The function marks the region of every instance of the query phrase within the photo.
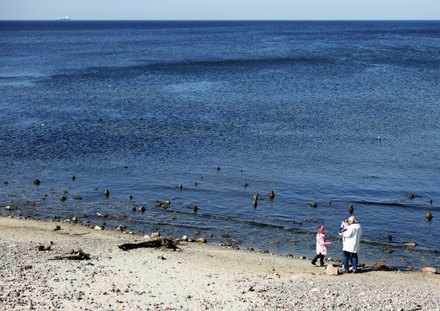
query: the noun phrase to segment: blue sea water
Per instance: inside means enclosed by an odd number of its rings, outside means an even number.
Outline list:
[[[108,230],[123,223],[129,230],[148,233],[156,229],[166,236],[194,235],[195,228],[210,242],[235,244],[239,247],[313,257],[316,227],[324,225],[330,242],[329,257],[339,258],[342,246],[337,231],[351,204],[363,230],[360,260],[368,264],[379,262],[398,267],[439,266],[440,170],[440,22],[394,21],[323,22],[130,21],[10,21],[0,23],[0,214],[42,219],[77,217],[93,225],[105,223]],[[167,209],[155,206],[157,200],[172,202]],[[411,248],[404,246],[403,242],[415,242],[418,246]],[[258,192],[258,205],[253,207],[252,198]],[[424,218],[428,211],[434,216],[430,222]],[[275,192],[274,200],[267,197],[270,190]],[[106,188],[111,192],[107,198],[103,193]],[[97,213],[109,215],[104,220]],[[9,205],[14,211],[3,209]]]

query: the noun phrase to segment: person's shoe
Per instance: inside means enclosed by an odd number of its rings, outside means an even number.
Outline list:
[[[347,270],[343,270],[342,273],[344,274],[348,274],[352,272],[353,271]]]
[[[323,265],[319,267],[322,269],[326,269],[326,266]]]
[[[314,266],[315,266],[315,263],[311,262],[309,263]]]
[[[352,270],[352,273],[358,273],[358,271],[356,270]]]

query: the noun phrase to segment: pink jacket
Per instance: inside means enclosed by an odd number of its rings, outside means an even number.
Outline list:
[[[331,245],[333,243],[329,242],[326,242],[326,238],[324,233],[317,233],[316,238],[316,253],[318,254],[327,255],[327,246]]]

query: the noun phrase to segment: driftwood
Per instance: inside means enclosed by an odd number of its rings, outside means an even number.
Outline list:
[[[122,250],[125,251],[138,248],[155,248],[170,249],[174,250],[178,249],[177,245],[171,240],[170,239],[162,238],[157,238],[159,239],[155,239],[143,242],[137,243],[128,243],[117,246]]]
[[[91,259],[90,254],[86,254],[81,250],[74,251],[76,250],[72,250],[68,253],[66,253],[59,255],[56,256],[52,259],[57,260],[67,259],[72,260],[89,260]]]

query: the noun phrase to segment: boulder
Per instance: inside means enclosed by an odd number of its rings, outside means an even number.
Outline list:
[[[331,264],[329,264],[326,269],[325,272],[328,275],[338,275],[339,273],[339,272],[338,268],[337,268]]]
[[[422,269],[422,273],[436,274],[438,273],[436,269],[432,267],[425,267],[423,268]]]

